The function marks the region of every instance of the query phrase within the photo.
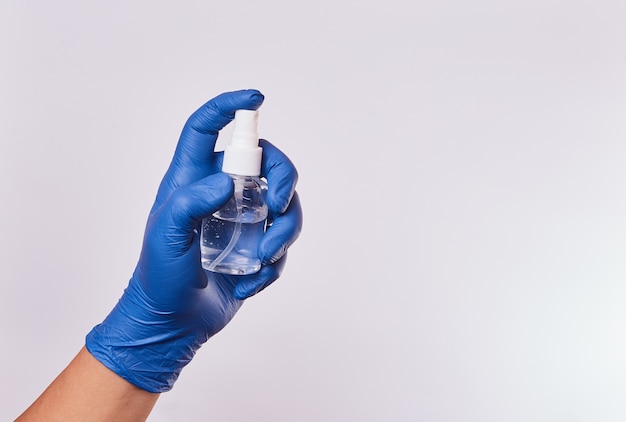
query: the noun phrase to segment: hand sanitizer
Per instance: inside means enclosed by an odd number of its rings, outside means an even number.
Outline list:
[[[225,147],[222,171],[229,174],[234,179],[234,194],[225,205],[210,217],[203,219],[201,234],[201,260],[203,268],[209,271],[232,275],[243,275],[255,273],[261,269],[261,263],[257,251],[260,240],[265,231],[268,212],[266,201],[267,184],[260,177],[262,149],[258,144],[257,126],[258,122],[258,112],[251,110],[236,110],[231,142]]]

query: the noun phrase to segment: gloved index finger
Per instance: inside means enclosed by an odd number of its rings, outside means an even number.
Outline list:
[[[207,102],[190,116],[183,129],[172,161],[161,183],[153,210],[166,200],[173,190],[201,179],[218,171],[215,161],[214,150],[219,131],[234,119],[235,110],[246,109],[255,110],[262,104],[264,97],[258,90],[250,89],[223,93]]]

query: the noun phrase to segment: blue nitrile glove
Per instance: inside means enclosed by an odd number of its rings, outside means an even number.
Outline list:
[[[219,130],[232,120],[236,109],[257,109],[265,99],[256,89],[221,94],[205,104],[190,117],[183,130],[172,162],[161,184],[147,223],[140,259],[124,294],[106,319],[87,335],[86,345],[91,354],[107,367],[128,381],[150,392],[164,392],[170,389],[184,366],[190,361],[199,347],[231,320],[246,298],[255,294],[276,280],[284,267],[287,249],[298,237],[302,223],[302,214],[295,186],[297,179],[296,169],[287,157],[269,142],[262,140],[263,153],[262,174],[268,181],[267,201],[272,223],[260,242],[259,251],[263,264],[259,273],[245,276],[231,276],[204,271],[201,266],[198,227],[200,221],[221,207],[233,193],[232,179],[220,171],[223,154],[213,152]]]

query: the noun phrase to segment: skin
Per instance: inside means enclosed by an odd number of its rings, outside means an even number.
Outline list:
[[[15,422],[41,421],[54,422],[93,421],[91,422],[109,421],[128,422],[145,421],[159,397],[159,393],[151,393],[135,386],[126,381],[108,369],[97,360],[83,347],[72,361],[22,415],[17,418]]]

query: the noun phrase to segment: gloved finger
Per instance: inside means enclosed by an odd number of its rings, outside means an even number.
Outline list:
[[[287,256],[283,255],[281,259],[270,265],[263,265],[260,271],[254,274],[243,276],[237,276],[238,282],[234,289],[233,294],[235,298],[243,300],[256,294],[264,289],[279,278],[285,266]]]
[[[266,140],[261,139],[259,143],[263,150],[262,168],[261,174],[266,177],[268,185],[267,202],[271,216],[276,216],[284,212],[287,208],[295,191],[296,184],[298,179],[298,173],[295,167],[291,161],[283,152]]]
[[[301,233],[303,221],[302,209],[298,195],[296,191],[286,211],[282,214],[274,219],[271,225],[263,236],[259,245],[258,254],[263,264],[271,264],[278,261],[286,252],[289,247],[294,243]]]
[[[156,242],[162,250],[167,250],[170,256],[179,256],[185,253],[191,245],[194,237],[194,231],[201,220],[221,207],[233,194],[233,181],[227,174],[219,173],[207,177],[196,182],[180,188],[173,192],[166,201],[150,219],[151,223],[148,229],[149,235],[157,237],[150,242]]]
[[[264,97],[259,91],[252,89],[223,93],[207,102],[190,116],[183,129],[172,161],[160,185],[153,211],[157,209],[167,198],[176,189],[219,171],[215,161],[214,148],[220,130],[234,119],[235,111],[239,109],[258,109],[263,102]]]

